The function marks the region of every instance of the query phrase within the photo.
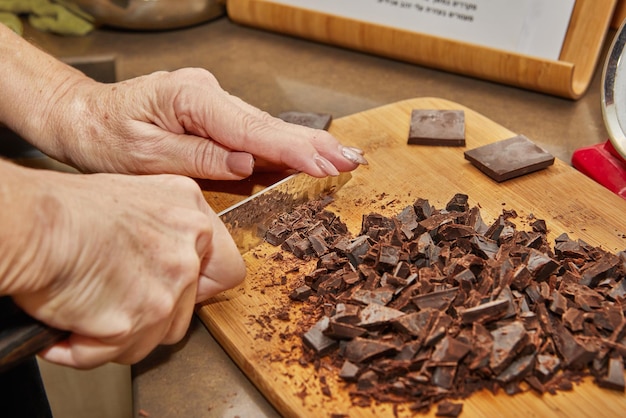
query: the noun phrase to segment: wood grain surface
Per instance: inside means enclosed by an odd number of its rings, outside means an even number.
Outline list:
[[[355,20],[288,5],[274,3],[270,0],[227,0],[227,15],[235,22],[379,55],[417,64],[574,99],[580,98],[586,91],[593,76],[610,25],[617,0],[577,0],[570,21],[559,59],[549,60],[429,35]]]
[[[462,151],[518,134],[459,104],[436,98],[418,98],[387,105],[333,121],[330,131],[343,142],[363,148],[370,164],[356,169],[351,181],[339,191],[330,209],[339,214],[354,234],[358,233],[362,215],[373,212],[392,216],[419,197],[428,199],[432,205],[442,208],[456,192],[469,194],[471,206],[478,205],[486,222],[490,223],[505,209],[515,209],[519,215],[515,222],[519,229],[526,229],[524,222],[530,214],[547,221],[550,243],[563,232],[614,252],[626,248],[626,202],[578,172],[570,166],[558,160],[548,169],[502,183],[495,183],[464,159]],[[348,390],[336,375],[336,370],[323,362],[317,370],[311,365],[301,366],[301,340],[295,334],[298,328],[312,322],[300,305],[290,302],[287,295],[313,266],[286,253],[283,260],[276,260],[277,248],[264,244],[244,255],[248,268],[248,277],[243,285],[220,295],[198,307],[198,315],[227,352],[282,415],[289,417],[328,417],[335,413],[358,417],[414,416],[406,405],[374,404],[366,408],[351,405]],[[626,407],[626,394],[598,388],[589,378],[569,392],[540,396],[531,391],[514,396],[484,391],[476,393],[464,400],[464,417],[622,417]],[[466,117],[466,147],[436,147],[407,145],[411,109],[463,109]],[[206,190],[214,205],[228,205],[220,202],[224,191]],[[330,397],[322,393],[320,377],[325,378],[330,390]],[[231,193],[225,197],[228,202],[238,198]],[[435,408],[428,415],[434,416]]]

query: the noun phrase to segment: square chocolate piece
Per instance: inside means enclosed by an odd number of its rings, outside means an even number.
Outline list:
[[[465,126],[464,111],[460,110],[431,110],[413,109],[411,116],[410,130],[408,140],[408,144],[421,145],[448,146],[465,146]]]
[[[278,118],[290,123],[310,127],[316,129],[327,130],[332,122],[332,115],[328,114],[308,112],[289,111],[278,114]]]
[[[469,150],[464,153],[465,159],[468,160],[480,170],[497,182],[502,182],[509,179],[527,174],[546,168],[554,163],[554,156],[535,144],[529,139],[523,135],[519,135],[514,137]]]

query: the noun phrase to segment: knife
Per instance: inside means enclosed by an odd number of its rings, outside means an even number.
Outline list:
[[[315,178],[303,173],[297,173],[289,176],[219,213],[218,214],[232,236],[242,255],[262,242],[265,234],[271,223],[279,214],[291,211],[296,206],[307,201],[317,199],[335,192],[345,184],[351,177],[350,173],[342,173],[337,177]],[[7,312],[6,316],[0,317],[0,373],[35,355],[44,349],[67,338],[71,333],[53,328],[29,316],[16,306],[9,296],[2,296],[0,300],[0,312]]]

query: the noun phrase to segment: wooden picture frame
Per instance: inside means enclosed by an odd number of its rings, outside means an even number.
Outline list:
[[[559,59],[549,60],[408,31],[331,15],[287,5],[274,3],[270,0],[227,0],[227,10],[229,18],[237,23],[339,46],[429,67],[572,99],[578,99],[585,93],[591,82],[609,29],[613,20],[613,14],[618,0],[576,0]]]

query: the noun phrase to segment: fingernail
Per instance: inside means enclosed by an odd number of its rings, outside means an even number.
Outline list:
[[[253,171],[254,165],[254,160],[251,154],[244,152],[230,152],[227,157],[227,161],[226,161],[228,168],[232,174],[242,177],[247,177],[251,175]]]
[[[326,174],[330,176],[338,176],[339,172],[333,164],[321,155],[317,155],[315,158],[316,165]]]
[[[342,146],[341,152],[344,157],[351,162],[356,164],[367,165],[368,161],[363,157],[363,151],[358,148]]]

